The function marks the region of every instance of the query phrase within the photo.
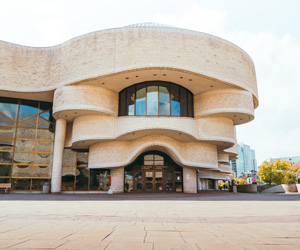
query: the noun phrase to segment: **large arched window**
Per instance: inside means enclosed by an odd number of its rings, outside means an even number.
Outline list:
[[[119,116],[172,116],[193,117],[193,95],[190,91],[185,88],[178,85],[170,82],[158,81],[150,81],[133,85],[123,90],[119,93]]]

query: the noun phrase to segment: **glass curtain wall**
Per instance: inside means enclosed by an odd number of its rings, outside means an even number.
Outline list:
[[[108,191],[110,184],[110,170],[106,169],[88,169],[88,152],[83,150],[64,149],[63,161],[62,176],[62,191]]]
[[[5,98],[0,97],[0,183],[12,183],[12,190],[42,190],[43,182],[50,182],[52,170],[53,149],[54,139],[55,122],[52,116],[52,103]]]
[[[170,82],[158,81],[150,82],[145,82],[134,85],[127,88],[123,90],[119,93],[119,116],[170,116],[193,117],[193,94],[188,90],[176,84]]]

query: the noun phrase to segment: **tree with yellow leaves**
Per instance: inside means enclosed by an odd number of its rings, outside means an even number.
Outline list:
[[[274,161],[264,161],[262,165],[259,167],[259,171],[257,173],[263,181],[264,181],[271,185],[273,183],[278,184],[276,185],[280,184],[287,183],[286,182],[290,176],[291,166],[291,162],[287,161],[281,161],[278,159]]]

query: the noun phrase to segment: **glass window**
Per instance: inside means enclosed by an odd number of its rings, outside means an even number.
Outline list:
[[[122,116],[126,115],[127,111],[126,113],[126,104],[125,106],[126,100],[126,91],[122,91],[119,96],[119,110],[120,116]]]
[[[77,166],[88,166],[88,152],[77,152]]]
[[[35,141],[33,140],[21,140],[17,139],[16,142],[15,150],[18,151],[30,151],[28,152],[34,151],[35,145]]]
[[[63,166],[76,166],[76,151],[71,149],[64,149],[63,156]]]
[[[19,115],[19,123],[22,119],[23,120],[26,118],[31,117],[35,115],[37,115],[38,111],[38,102],[35,101],[21,100]]]
[[[10,151],[13,150],[14,143],[14,139],[1,139],[0,137],[0,150]]]
[[[136,115],[146,115],[146,84],[140,84],[136,86]]]
[[[15,151],[14,158],[14,163],[19,164],[33,164],[33,162],[34,154],[32,153],[16,152]]]
[[[106,170],[102,169],[100,171],[100,188],[99,186],[100,191],[108,191],[110,186],[110,170]]]
[[[88,185],[89,171],[88,167],[78,167],[76,170],[76,188],[77,192],[79,190],[83,191],[84,190],[88,190]]]
[[[51,177],[51,170],[52,170],[51,166],[33,166],[33,172],[32,176],[35,177]]]
[[[5,177],[3,176],[7,177],[10,177],[11,167],[11,165],[7,165],[9,164],[5,165],[0,165],[0,176]]]
[[[18,101],[17,99],[3,98],[1,96],[0,101],[0,124],[3,125],[14,125],[16,120],[17,120],[18,106]]]
[[[17,130],[17,138],[31,139],[35,139],[36,131],[36,129],[30,128],[22,128],[18,127]]]
[[[52,165],[53,158],[53,154],[37,153],[36,152],[34,162],[35,164],[46,165]]]
[[[135,103],[135,86],[133,86],[127,89],[127,109],[128,113],[126,114],[130,115],[134,115]]]
[[[99,184],[100,174],[100,170],[98,169],[90,169],[90,190],[98,190],[99,192]]]
[[[12,190],[30,190],[31,182],[31,178],[13,178],[11,182],[12,184]]]
[[[133,171],[131,170],[125,170],[124,174],[125,176],[125,185],[124,183],[125,192],[133,192]]]
[[[30,165],[13,165],[12,176],[13,177],[31,177],[32,175],[32,166]]]
[[[53,141],[36,141],[36,152],[53,152]]]
[[[62,185],[61,190],[64,191],[72,191],[74,190],[75,180],[75,167],[63,167],[62,170]]]
[[[162,116],[170,116],[170,96],[169,83],[167,83],[161,82],[159,86],[159,114]]]
[[[172,84],[170,88],[171,98],[171,115],[174,116],[180,116],[180,105],[179,90],[179,86],[173,85]]]
[[[11,152],[0,152],[0,163],[12,163],[12,161],[13,153]]]
[[[188,99],[188,117],[193,117],[193,97],[191,93],[189,91],[188,93],[188,97],[187,95]]]
[[[15,127],[5,126],[0,126],[0,138],[14,138],[15,136],[15,129],[16,129]],[[0,119],[1,121],[1,116]]]
[[[44,183],[44,182],[48,182],[50,186],[51,180],[49,179],[32,179],[32,186],[31,190],[38,191],[42,191],[42,190]]]
[[[170,82],[158,81],[151,82],[153,81],[136,84],[123,90],[119,94],[119,116],[130,115],[173,116],[193,117],[193,96],[191,92],[184,88],[178,85],[174,84]]]
[[[158,115],[158,85],[156,84],[149,83],[147,87],[147,115]]]

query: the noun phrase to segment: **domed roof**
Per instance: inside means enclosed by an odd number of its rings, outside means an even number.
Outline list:
[[[133,24],[125,26],[123,27],[138,27],[136,28],[142,27],[140,28],[146,27],[150,27],[165,28],[177,28],[174,26],[163,24],[152,22],[144,22],[146,23],[141,23]]]

